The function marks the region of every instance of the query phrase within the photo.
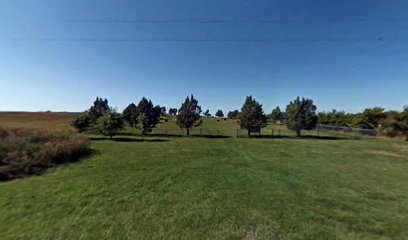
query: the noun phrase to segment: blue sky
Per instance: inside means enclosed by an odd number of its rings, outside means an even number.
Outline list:
[[[381,106],[390,109],[401,109],[408,101],[408,2],[404,0],[369,0],[365,1],[349,0],[336,1],[318,0],[246,0],[171,0],[128,1],[122,0],[1,0],[0,5],[0,111],[18,110],[33,111],[43,110],[64,111],[81,111],[87,109],[96,96],[107,97],[111,104],[120,110],[144,96],[152,99],[154,103],[170,107],[178,107],[188,94],[194,93],[204,109],[229,111],[240,108],[246,96],[251,94],[263,104],[266,112],[278,105],[284,108],[288,102],[297,96],[313,98],[320,111],[334,108],[353,112],[374,106]]]

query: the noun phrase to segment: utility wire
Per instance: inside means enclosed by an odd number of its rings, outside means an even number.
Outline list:
[[[27,41],[50,42],[366,42],[364,41],[373,42],[404,42],[408,41],[408,39],[386,39],[382,37],[376,38],[207,38],[209,39],[201,38],[9,38],[10,40],[17,41]]]
[[[182,19],[178,20],[162,19],[151,20],[135,19],[72,19],[62,21],[68,23],[85,23],[104,24],[104,23],[111,24],[109,23],[116,24],[126,23],[133,24],[180,24],[178,23],[187,24],[193,24],[212,23],[217,24],[248,23],[254,24],[283,23],[290,23],[313,22],[337,23],[341,22],[346,23],[373,22],[395,22],[408,23],[408,18],[369,18],[359,17],[357,18],[353,18],[343,19],[339,18],[319,19],[278,19],[244,20],[233,20],[211,19],[198,20],[196,19]]]

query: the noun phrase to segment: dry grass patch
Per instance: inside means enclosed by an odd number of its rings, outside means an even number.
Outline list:
[[[75,161],[89,152],[88,144],[88,140],[80,135],[54,131],[49,131],[37,129],[15,128],[0,128],[0,180],[7,180],[21,177],[37,173],[44,169],[57,164]]]
[[[385,151],[368,151],[369,154],[381,155],[385,156],[396,157],[403,157],[403,156],[398,154]]]

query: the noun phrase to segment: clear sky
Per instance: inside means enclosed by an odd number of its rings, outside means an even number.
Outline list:
[[[218,108],[227,111],[240,108],[246,96],[251,94],[264,105],[265,112],[270,112],[277,104],[283,108],[297,95],[314,99],[319,110],[337,109],[355,112],[367,107],[380,106],[390,109],[400,109],[408,103],[408,0],[246,0],[150,0],[146,1],[128,0],[0,0],[0,111],[16,110],[35,111],[42,110],[65,111],[81,111],[87,109],[96,96],[108,98],[111,104],[121,110],[131,102],[138,102],[143,95],[149,98],[155,103],[169,107],[178,107],[187,95],[193,92],[204,110],[208,108],[213,114]]]

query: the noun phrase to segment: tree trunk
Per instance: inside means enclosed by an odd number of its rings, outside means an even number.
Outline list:
[[[296,130],[297,137],[301,137],[301,130],[299,129]]]
[[[191,135],[190,134],[190,129],[189,128],[185,129],[187,130],[187,136]]]
[[[252,136],[251,135],[249,129],[248,132],[248,137]]]

